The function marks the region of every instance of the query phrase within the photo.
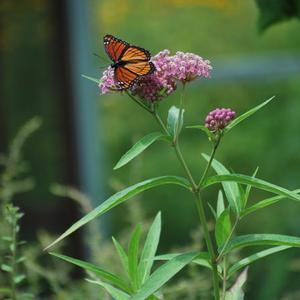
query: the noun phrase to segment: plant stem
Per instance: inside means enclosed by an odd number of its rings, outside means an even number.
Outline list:
[[[210,236],[206,218],[205,211],[201,197],[199,189],[185,161],[180,148],[178,137],[175,141],[175,144],[173,144],[176,155],[185,172],[192,187],[192,192],[194,196],[197,209],[199,215],[200,223],[203,227],[205,241],[210,255],[213,272],[213,278],[214,294],[215,300],[220,300],[219,289],[219,281],[217,268],[216,257],[212,241]],[[161,126],[164,131],[169,134],[156,110],[154,115],[157,121]]]
[[[225,258],[227,258],[225,255],[224,259],[223,264],[224,262],[223,268],[224,272],[223,270],[223,278],[222,293],[222,300],[225,300],[226,293],[226,289],[227,275],[227,259]]]
[[[205,169],[199,182],[198,187],[201,188],[201,186],[204,181],[205,180],[212,163],[213,160],[217,149],[219,145],[221,139],[221,135],[218,135],[218,136],[213,146],[213,148],[210,157],[209,162],[207,164]]]
[[[151,113],[153,113],[153,111],[146,105],[137,99],[133,96],[126,90],[127,91],[125,91],[128,96],[135,102],[144,109]]]
[[[196,192],[194,192],[196,205],[198,211],[200,222],[203,228],[204,234],[205,239],[208,251],[209,252],[211,261],[213,276],[214,296],[215,300],[219,300],[220,299],[219,290],[219,280],[218,276],[217,265],[216,256],[212,241],[210,236],[206,217],[202,199],[200,193],[200,191]]]
[[[163,130],[167,135],[171,135],[170,134],[167,129],[165,125],[161,119],[156,109],[155,108],[153,115],[154,113],[154,116],[156,120]]]
[[[219,279],[218,275],[217,266],[216,256],[211,237],[209,231],[205,211],[199,189],[192,175],[182,154],[179,144],[179,126],[176,130],[177,134],[173,141],[172,145],[175,151],[177,157],[191,185],[192,189],[191,191],[195,197],[195,201],[197,209],[199,216],[200,224],[203,226],[204,236],[208,251],[210,255],[212,268],[213,277],[214,297],[215,300],[220,300]],[[166,134],[170,136],[170,134],[167,129],[165,125],[161,119],[155,106],[153,110],[145,107],[144,108],[153,115],[158,123]],[[180,124],[183,107],[184,88],[185,86],[183,83],[183,88],[181,97],[181,101],[179,115],[179,120],[178,124]],[[136,103],[141,103],[131,95],[127,93]],[[207,169],[205,176],[201,176],[205,181],[205,177],[209,168],[209,166],[205,168]],[[211,157],[211,163],[216,149],[215,149]]]

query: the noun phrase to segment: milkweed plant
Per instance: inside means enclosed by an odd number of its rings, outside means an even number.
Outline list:
[[[235,231],[240,221],[250,214],[284,199],[300,201],[299,190],[292,191],[256,177],[257,171],[250,175],[233,173],[215,158],[229,132],[242,122],[268,104],[274,97],[238,116],[231,108],[217,108],[207,114],[206,118],[198,124],[187,126],[184,122],[184,113],[188,108],[185,102],[186,90],[192,81],[210,77],[212,67],[210,61],[192,53],[177,52],[174,56],[166,49],[151,58],[156,70],[151,74],[142,77],[126,90],[117,90],[113,67],[107,67],[100,80],[85,76],[99,85],[101,94],[112,93],[125,95],[140,106],[145,114],[150,114],[158,125],[159,130],[146,135],[130,148],[119,160],[114,169],[124,167],[154,143],[160,140],[164,141],[163,146],[175,152],[178,162],[182,169],[182,177],[170,175],[156,177],[144,180],[117,192],[88,213],[75,223],[45,249],[49,249],[91,221],[145,191],[163,185],[178,185],[191,195],[190,200],[195,202],[195,207],[203,233],[205,249],[193,249],[189,252],[160,254],[156,254],[161,231],[161,213],[157,214],[147,234],[143,247],[140,247],[141,226],[137,225],[128,244],[127,252],[114,237],[113,242],[126,276],[114,274],[93,264],[61,254],[50,252],[54,256],[85,269],[91,276],[88,281],[104,288],[113,299],[120,300],[164,299],[161,288],[188,264],[194,264],[211,272],[211,299],[222,300],[244,299],[244,285],[247,279],[247,271],[249,266],[256,261],[278,252],[294,247],[300,247],[300,237],[277,234],[251,233],[244,235],[237,235]],[[206,162],[206,166],[200,174],[192,174],[189,163],[180,147],[180,139],[185,130],[182,129],[202,131],[211,147],[211,154],[202,153],[202,157]],[[170,107],[166,121],[160,116],[160,103],[175,92],[179,94],[178,106]],[[229,255],[238,249],[255,246],[264,246],[262,250],[237,260],[228,259]],[[266,191],[273,195],[254,204],[248,202],[252,188]],[[216,204],[203,197],[203,191],[212,186],[216,187]],[[209,226],[207,221],[213,219],[214,227]]]

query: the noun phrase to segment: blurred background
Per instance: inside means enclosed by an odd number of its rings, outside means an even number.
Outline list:
[[[300,3],[296,1],[210,0],[164,0],[160,1],[108,0],[66,1],[34,0],[1,0],[0,5],[0,98],[0,152],[7,152],[8,146],[20,126],[33,116],[40,116],[43,122],[42,127],[25,145],[24,156],[30,165],[30,173],[35,180],[35,188],[15,198],[15,202],[24,212],[22,235],[26,240],[34,241],[39,230],[44,229],[55,234],[61,233],[81,215],[78,206],[70,200],[56,197],[49,189],[55,183],[67,184],[78,188],[92,199],[92,205],[96,206],[114,192],[141,180],[167,174],[182,175],[182,171],[170,149],[159,143],[152,146],[142,156],[118,171],[111,170],[119,158],[130,146],[144,135],[158,129],[154,121],[126,96],[113,94],[101,96],[97,85],[83,78],[82,74],[99,78],[108,63],[92,54],[105,55],[102,43],[103,35],[108,33],[150,50],[153,55],[164,49],[192,52],[210,60],[213,67],[211,79],[201,79],[188,85],[185,124],[192,125],[202,123],[207,113],[217,107],[230,107],[239,114],[275,95],[277,99],[225,137],[216,158],[238,173],[252,174],[259,165],[258,177],[290,189],[299,188],[300,144],[299,132],[300,124],[300,21],[293,17],[300,17]],[[107,237],[114,235],[131,223],[128,217],[134,215],[138,222],[144,217],[152,219],[158,210],[162,210],[163,224],[160,253],[192,243],[190,232],[197,227],[197,216],[194,205],[189,196],[179,188],[161,187],[145,193],[132,201],[134,207],[120,206],[107,215],[101,225],[102,234]],[[272,299],[300,299],[288,298],[287,291],[297,291],[300,280],[300,250],[289,250],[253,265],[250,269],[247,299],[267,300]],[[289,201],[283,201],[276,205],[245,218],[237,233],[278,233],[300,236],[299,205]],[[181,146],[194,175],[199,177],[205,165],[200,152],[209,152],[209,144],[199,132],[186,129],[183,135]],[[82,231],[69,238],[69,254],[79,257],[85,254]],[[179,104],[178,91],[160,104],[161,113],[165,120],[169,106]],[[209,189],[204,196],[214,205],[217,195],[215,189]],[[251,200],[252,204],[266,195],[254,191]],[[242,254],[250,253],[246,249]]]

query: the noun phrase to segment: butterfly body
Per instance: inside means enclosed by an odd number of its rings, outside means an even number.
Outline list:
[[[112,61],[111,67],[114,69],[114,74],[116,85],[116,90],[125,90],[129,88],[141,78],[154,72],[155,68],[154,64],[150,62],[151,56],[149,51],[143,48],[136,46],[131,45],[128,43],[111,35],[104,35],[104,47],[108,55]]]

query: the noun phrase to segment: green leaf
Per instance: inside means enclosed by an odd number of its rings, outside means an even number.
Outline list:
[[[210,140],[214,140],[215,136],[214,135],[208,128],[203,125],[196,125],[192,126],[188,126],[185,128],[194,129],[198,129],[205,133]]]
[[[188,182],[185,178],[174,176],[162,176],[146,180],[131,186],[115,194],[109,198],[104,202],[87,214],[82,218],[76,222],[68,229],[58,238],[48,246],[44,249],[46,250],[53,246],[63,239],[70,235],[81,227],[94,219],[110,210],[116,206],[122,203],[136,195],[144,191],[161,185],[168,184],[174,184],[182,186],[190,190],[190,186]]]
[[[159,242],[160,235],[161,231],[161,213],[159,212],[156,216],[151,226],[147,235],[143,250],[141,256],[140,262],[138,268],[140,282],[142,285],[149,276],[154,261],[155,253],[156,253]]]
[[[249,234],[247,235],[238,236],[236,237],[231,239],[228,243],[223,253],[225,254],[235,249],[247,247],[251,246],[270,245],[278,245],[296,247],[300,247],[300,237],[298,237],[276,234]],[[219,249],[219,253],[221,251],[220,247]]]
[[[160,139],[167,138],[169,138],[167,136],[159,132],[155,132],[149,134],[145,136],[130,148],[121,158],[115,166],[114,169],[115,170],[125,165],[140,154],[147,148],[156,141]]]
[[[99,285],[104,288],[113,299],[118,300],[129,300],[130,298],[129,294],[128,294],[121,290],[116,288],[109,284],[101,282],[102,281],[98,281],[87,279],[85,280],[91,283]]]
[[[130,300],[143,300],[151,295],[165,284],[169,280],[194,259],[195,259],[199,253],[195,252],[193,253],[188,253],[177,256],[172,259],[158,268],[148,279],[142,286],[139,291],[130,298]]]
[[[217,217],[219,217],[225,209],[224,200],[224,199],[223,195],[222,190],[219,190],[218,194],[217,207]]]
[[[6,264],[2,264],[0,268],[4,271],[7,272],[11,273],[12,271],[12,267]]]
[[[128,261],[129,273],[134,291],[138,288],[138,283],[139,279],[138,275],[138,256],[139,244],[141,233],[141,227],[139,223],[135,228],[130,241],[128,251]]]
[[[244,293],[242,289],[242,288],[245,283],[247,279],[247,276],[248,268],[247,268],[239,275],[234,284],[230,289],[230,290],[225,293],[225,300],[243,300],[244,298]]]
[[[244,209],[246,207],[249,197],[252,186],[249,183],[246,187],[246,190],[243,198],[242,205],[242,209]],[[258,171],[258,167],[257,167],[252,176],[254,179],[256,176]]]
[[[210,256],[208,252],[199,252],[197,256],[192,262],[204,267],[211,269],[212,269],[212,267],[210,261]],[[170,260],[180,255],[186,254],[189,253],[196,253],[194,252],[189,252],[185,253],[177,253],[165,254],[157,256],[153,259],[158,260]]]
[[[217,244],[219,247],[223,244],[225,243],[229,236],[231,231],[231,223],[229,209],[225,209],[219,217],[218,217],[215,228],[215,236]]]
[[[26,278],[25,275],[17,275],[19,276],[15,276],[14,279],[15,284],[19,284],[20,283]]]
[[[269,0],[256,0],[257,5],[260,13],[259,12],[258,26],[260,31],[263,31],[272,25],[280,22],[288,20],[294,17],[300,18],[300,0],[275,0],[277,1]]]
[[[232,276],[234,273],[242,268],[243,268],[260,259],[275,253],[291,248],[291,246],[276,246],[256,253],[244,258],[236,263],[232,266],[230,268],[228,271],[228,278]]]
[[[240,191],[238,185],[234,182],[222,182],[222,185],[228,201],[233,210],[238,214],[241,210],[241,206],[240,202],[241,198]],[[218,175],[223,175],[230,174],[230,173],[225,167],[225,166],[215,159],[213,159],[212,163],[212,167]],[[210,160],[210,156],[206,155],[207,154],[202,153],[202,156],[208,161]]]
[[[283,196],[291,199],[296,201],[300,201],[300,196],[297,194],[293,192],[279,186],[275,185],[263,180],[249,176],[240,174],[230,174],[228,175],[218,175],[207,178],[204,182],[202,188],[207,187],[214,184],[222,182],[235,182],[245,184],[249,184],[259,189],[263,190]]]
[[[179,125],[178,126],[179,119],[179,115],[180,109],[174,106],[173,106],[169,109],[168,113],[167,124],[168,133],[169,132],[171,136],[176,137],[180,131],[181,131],[183,124],[183,118],[184,110],[182,110],[181,119],[180,117],[181,121]],[[178,130],[179,132],[177,132],[177,128]]]
[[[274,96],[264,102],[251,109],[238,117],[231,122],[224,130],[225,133],[228,132],[241,122],[255,113],[266,105],[272,100],[276,97]]]
[[[285,196],[275,196],[273,197],[272,197],[262,200],[246,209],[241,212],[241,218],[246,216],[251,213],[276,203],[279,202],[279,201],[288,198]],[[291,191],[294,193],[300,193],[300,189],[296,189],[298,190]]]
[[[112,238],[113,242],[117,252],[121,261],[121,263],[126,274],[127,273],[129,277],[128,257],[125,252],[123,248],[119,242],[113,237]]]
[[[49,254],[68,262],[77,266],[100,277],[101,279],[106,280],[120,288],[126,291],[130,292],[131,290],[127,283],[124,280],[113,274],[104,270],[104,269],[98,267],[90,263],[77,259],[64,255],[52,252],[49,252]]]
[[[100,84],[100,80],[99,79],[88,76],[82,74],[81,76],[89,80],[98,84],[99,85]]]

